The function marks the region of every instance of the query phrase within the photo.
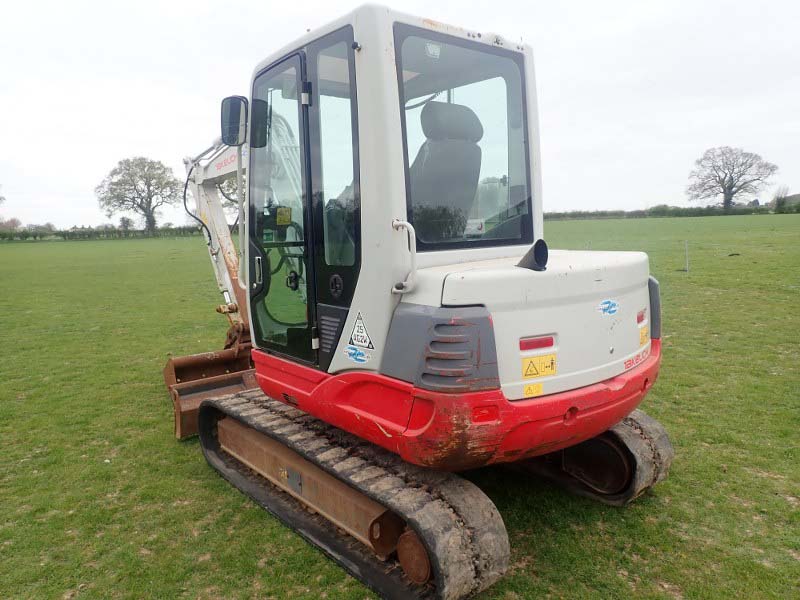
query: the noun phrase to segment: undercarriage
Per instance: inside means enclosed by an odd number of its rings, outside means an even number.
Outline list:
[[[490,586],[506,572],[509,559],[509,541],[501,516],[490,499],[472,483],[455,474],[423,468],[405,462],[396,455],[264,395],[258,389],[203,400],[197,417],[201,444],[208,462],[228,481],[329,556],[334,561],[385,598],[432,598],[451,599],[468,597]],[[672,448],[661,425],[637,410],[607,433],[571,448],[515,465],[516,469],[543,476],[573,491],[615,506],[633,500],[666,476],[672,457]]]

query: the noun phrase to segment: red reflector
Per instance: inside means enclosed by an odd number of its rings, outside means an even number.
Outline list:
[[[646,310],[642,310],[638,312],[637,317],[637,324],[639,324],[643,322],[645,318]]]
[[[538,349],[552,347],[554,344],[554,336],[542,336],[543,337],[520,338],[519,345],[521,351],[533,350]]]

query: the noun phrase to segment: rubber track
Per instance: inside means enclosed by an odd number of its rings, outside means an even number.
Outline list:
[[[572,492],[614,506],[623,506],[633,501],[666,477],[674,457],[674,449],[663,426],[657,421],[642,411],[637,409],[602,435],[611,436],[624,446],[633,459],[634,472],[628,487],[618,494],[606,495],[596,492],[560,469],[560,453],[529,460],[518,466],[530,473],[551,480]]]
[[[467,597],[487,588],[504,574],[509,561],[509,542],[503,521],[491,500],[473,484],[455,475],[421,468],[403,462],[399,457],[280,402],[270,399],[258,389],[205,400],[198,411],[201,445],[207,460],[221,475],[319,548],[349,572],[385,598],[437,598],[448,600]],[[428,550],[433,574],[432,581],[424,586],[416,586],[407,579],[396,561],[381,562],[371,550],[317,514],[310,513],[304,505],[222,451],[215,437],[215,423],[223,415],[228,415],[285,445],[320,468],[396,513],[416,532]]]

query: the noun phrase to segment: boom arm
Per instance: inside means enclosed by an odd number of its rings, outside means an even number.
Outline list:
[[[233,241],[223,206],[223,199],[218,187],[222,183],[236,175],[239,162],[239,148],[225,146],[217,140],[209,149],[194,158],[185,158],[184,163],[187,171],[188,185],[195,202],[196,215],[207,228],[208,242],[208,251],[215,277],[225,303],[216,310],[228,315],[232,326],[248,327],[246,282],[240,272],[240,265],[243,259]],[[237,185],[239,205],[239,236],[243,239],[245,221],[241,191],[245,187],[240,180]]]
[[[187,190],[191,191],[195,203],[196,217],[203,224],[207,237],[208,252],[219,290],[225,300],[216,310],[228,317],[230,324],[223,350],[170,358],[164,369],[164,378],[173,401],[175,429],[175,436],[181,439],[197,433],[197,413],[200,403],[206,398],[252,389],[257,386],[251,358],[251,348],[246,289],[239,268],[244,262],[235,246],[225,214],[221,195],[218,185],[237,174],[239,191],[245,188],[239,176],[242,161],[241,148],[229,147],[218,141],[197,157],[184,159],[187,175]],[[239,238],[244,240],[243,198],[239,194]]]

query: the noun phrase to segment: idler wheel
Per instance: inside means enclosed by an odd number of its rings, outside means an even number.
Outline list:
[[[612,436],[604,434],[563,450],[563,470],[568,473],[598,493],[608,495],[613,495],[623,492],[630,484],[633,474],[634,466],[627,450]]]
[[[399,536],[397,544],[397,549],[398,559],[404,572],[412,582],[421,585],[427,582],[431,576],[431,564],[426,550],[416,533],[409,529]]]

